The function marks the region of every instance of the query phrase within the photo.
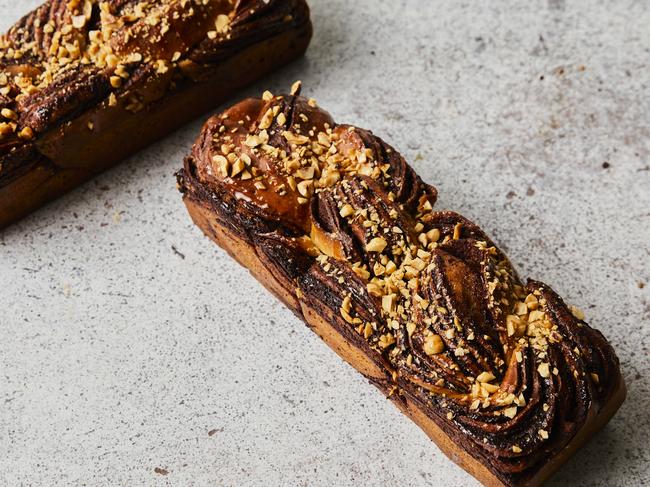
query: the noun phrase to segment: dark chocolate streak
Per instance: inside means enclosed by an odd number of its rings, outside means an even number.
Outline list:
[[[50,0],[22,18],[3,37],[7,49],[25,49],[25,54],[19,59],[0,57],[0,72],[10,73],[11,93],[7,96],[0,95],[0,109],[9,108],[18,115],[16,134],[0,138],[0,186],[10,183],[29,170],[37,160],[31,153],[31,149],[37,150],[32,141],[24,141],[16,135],[24,127],[31,128],[37,140],[40,135],[53,130],[88,110],[105,105],[110,94],[125,100],[124,105],[136,100],[146,105],[156,103],[171,92],[179,91],[206,77],[212,67],[254,44],[273,37],[292,27],[309,23],[309,12],[304,0],[239,0],[230,5],[228,0],[211,0],[206,8],[206,16],[223,11],[231,18],[229,35],[208,39],[207,31],[214,28],[214,24],[205,25],[198,20],[175,26],[172,18],[172,32],[178,26],[179,33],[166,43],[150,43],[142,21],[126,26],[113,34],[111,42],[115,52],[142,52],[149,55],[151,61],[131,62],[125,65],[130,76],[120,87],[112,88],[110,78],[116,73],[114,68],[75,63],[60,71],[49,85],[17,101],[16,97],[21,91],[14,83],[13,76],[23,74],[34,80],[38,80],[48,59],[53,37],[72,22],[67,0]],[[99,3],[93,3],[91,17],[85,26],[77,31],[76,36],[82,47],[90,43],[89,31],[101,31],[102,25]],[[159,59],[170,61],[174,53],[177,48],[182,56],[171,68],[172,72],[163,76],[163,88],[151,82],[156,76],[155,64]],[[139,2],[135,0],[109,0],[112,18],[117,18]],[[53,32],[45,32],[44,27],[49,22],[53,27]]]
[[[210,119],[177,178],[184,197],[208,209],[215,219],[238,237],[254,247],[268,271],[290,284],[286,290],[316,311],[351,344],[366,355],[386,373],[386,378],[371,377],[372,382],[398,401],[408,398],[422,409],[451,438],[507,485],[522,485],[550,459],[561,451],[590,417],[596,415],[621,384],[618,359],[602,334],[575,317],[559,296],[543,283],[532,281],[522,284],[506,257],[479,227],[454,212],[421,209],[423,202],[435,203],[436,189],[424,183],[396,151],[366,130],[336,125],[325,111],[310,106],[304,98],[286,95],[268,100],[247,100],[229,110],[226,116]],[[370,150],[377,165],[388,165],[387,176],[374,178],[353,173],[316,192],[307,208],[300,208],[293,193],[281,198],[269,191],[256,191],[250,181],[219,177],[214,174],[212,156],[218,154],[223,135],[229,133],[237,151],[244,152],[246,136],[259,134],[260,121],[269,108],[279,104],[278,113],[287,114],[285,125],[280,126],[276,119],[267,130],[270,145],[290,150],[281,134],[301,123],[302,133],[313,126],[312,140],[325,124],[350,136],[352,142]],[[392,252],[403,242],[417,242],[416,220],[425,224],[421,232],[440,231],[439,243],[430,249],[431,261],[420,277],[418,293],[431,304],[424,308],[414,304],[397,323],[396,344],[382,351],[376,347],[376,333],[366,338],[340,314],[346,295],[352,310],[361,323],[384,323],[381,299],[368,293],[367,280],[353,271],[352,263],[361,263],[372,269],[379,255],[366,251],[368,234],[358,220],[341,217],[341,203],[376,214],[381,227],[395,229],[385,234],[386,252],[399,267],[405,255]],[[506,321],[512,303],[533,295],[545,317],[541,331],[508,332]],[[511,394],[517,406],[514,418],[502,413],[514,403],[493,403],[475,409],[468,398],[479,373],[492,373],[500,394]],[[341,255],[323,262],[312,249],[296,243],[309,234],[310,227],[330,236]],[[286,174],[263,157],[253,156],[252,166],[262,171],[269,180],[286,181]],[[429,331],[438,334],[444,343],[444,353],[425,354],[424,342]],[[537,371],[542,364],[548,364],[549,374]],[[416,325],[409,334],[407,323]],[[501,283],[494,288],[495,275]]]
[[[295,1],[271,0],[266,4],[260,0],[245,0],[239,2],[236,9],[237,13],[231,22],[232,34],[231,39],[211,40],[206,38],[189,53],[188,58],[199,64],[215,64],[242,49],[263,39],[272,37],[286,29],[288,23],[293,26],[302,24],[310,16],[306,3]]]

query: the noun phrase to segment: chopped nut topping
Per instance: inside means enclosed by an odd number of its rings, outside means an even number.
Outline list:
[[[215,25],[216,31],[221,34],[224,34],[228,32],[229,28],[230,20],[228,16],[226,15],[220,14],[222,15],[218,15]]]
[[[368,339],[372,334],[373,334],[374,330],[371,323],[366,323],[364,329],[364,338]]]
[[[525,303],[521,302],[517,302],[515,306],[515,313],[518,315],[526,315],[528,312],[528,308]]]
[[[342,303],[342,309],[343,309],[348,312],[350,311],[351,307],[351,298],[349,295],[345,297]]]
[[[212,157],[213,163],[215,163],[217,167],[218,173],[223,177],[228,177],[229,163],[226,157],[220,155],[216,155]]]
[[[490,394],[497,392],[500,388],[499,386],[495,384],[483,383],[482,385],[481,383],[481,388],[488,393],[484,396],[486,397]]]
[[[246,166],[245,162],[240,158],[237,158],[232,167],[231,176],[231,177],[235,177],[239,174],[243,172],[245,170]]]
[[[453,239],[453,240],[457,240],[460,238],[462,226],[462,223],[457,223],[454,228]]]
[[[29,127],[24,127],[18,134],[18,136],[22,139],[26,140],[30,140],[34,138],[34,134],[31,128]]]
[[[479,382],[486,383],[488,383],[496,379],[496,378],[492,373],[488,372],[483,372],[475,379]]]
[[[513,406],[503,410],[503,414],[507,417],[512,419],[513,418],[516,416],[518,410],[517,406]]]
[[[386,334],[381,336],[379,342],[379,346],[383,348],[387,348],[393,344],[395,343],[395,337],[391,334]]]
[[[406,326],[408,335],[411,336],[415,330],[416,328],[416,327],[415,323],[411,322],[408,322]]]
[[[384,295],[382,298],[382,306],[384,310],[388,313],[390,313],[394,312],[396,304],[396,295],[394,294],[387,294],[389,295]]]
[[[13,134],[15,130],[15,127],[10,124],[4,122],[0,122],[0,140],[4,137],[8,135]]]
[[[381,253],[386,248],[387,244],[386,240],[381,237],[374,237],[366,246],[366,250],[369,252],[377,252]]]
[[[546,378],[550,377],[549,363],[543,363],[538,366],[538,371],[541,377]]]
[[[297,184],[297,187],[298,191],[303,197],[308,198],[310,197],[313,191],[314,185],[312,181],[306,180]]]
[[[290,92],[290,93],[292,96],[296,96],[300,91],[301,90],[302,82],[300,81],[296,81],[292,86]]]
[[[423,347],[424,352],[428,355],[434,355],[442,353],[444,350],[444,344],[440,336],[436,334],[429,334],[425,339]]]
[[[342,218],[343,217],[347,217],[353,215],[355,212],[353,207],[349,204],[345,204],[340,210],[339,212]]]
[[[525,305],[526,304],[529,310],[533,310],[537,309],[539,303],[537,298],[534,294],[530,294],[526,297],[525,301]]]
[[[15,120],[17,119],[17,115],[14,111],[7,108],[3,108],[0,113],[4,118],[11,120]]]
[[[507,315],[506,320],[507,332],[508,336],[513,336],[516,332],[519,327],[520,323],[520,321],[518,317],[514,315]]]
[[[440,237],[441,234],[439,229],[435,228],[430,230],[426,233],[426,235],[428,242],[434,243],[439,241]]]
[[[77,29],[81,29],[85,26],[86,22],[86,17],[87,16],[83,15],[72,16],[72,23],[73,27]]]
[[[584,321],[585,317],[585,315],[583,311],[578,308],[574,306],[570,306],[571,313],[572,313],[574,317],[581,321]]]

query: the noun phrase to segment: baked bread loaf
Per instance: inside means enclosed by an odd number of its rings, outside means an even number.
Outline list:
[[[298,96],[299,86],[295,84],[291,95],[275,96],[267,92],[262,99],[248,99],[208,121],[178,176],[179,186],[192,219],[205,233],[245,267],[350,364],[363,374],[429,435],[447,455],[486,485],[539,485],[614,414],[626,396],[616,354],[601,333],[587,326],[581,311],[568,307],[550,287],[537,281],[522,282],[504,254],[479,227],[455,212],[434,210],[437,190],[423,181],[394,149],[368,131],[337,123],[313,101]]]
[[[0,229],[137,151],[223,101],[235,91],[304,53],[311,38],[309,11],[304,0],[107,0],[50,0],[19,21],[0,40]]]

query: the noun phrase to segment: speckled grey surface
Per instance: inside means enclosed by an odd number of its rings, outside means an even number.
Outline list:
[[[152,485],[475,485],[475,481],[443,456],[428,438],[190,223],[172,178],[201,126],[198,121],[0,234],[0,484]],[[509,252],[522,274],[550,282],[569,302],[582,306],[592,324],[603,331],[618,351],[629,390],[628,400],[613,421],[560,472],[554,485],[649,485],[650,369],[648,334],[650,315],[650,3],[633,0],[520,2],[311,0],[316,33],[307,57],[240,95],[287,89],[295,78],[304,80],[305,93],[316,98],[339,120],[370,128],[402,151],[422,176],[440,189],[440,206],[456,209],[480,224]],[[0,0],[0,25],[3,29],[39,1]]]

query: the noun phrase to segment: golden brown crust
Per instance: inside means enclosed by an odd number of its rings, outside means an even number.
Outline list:
[[[587,438],[610,418],[624,398],[625,390],[615,354],[601,334],[588,326],[578,310],[571,311],[549,287],[533,280],[523,285],[505,256],[478,227],[456,213],[434,211],[435,189],[425,184],[390,146],[363,129],[338,125],[312,101],[294,95],[275,97],[267,93],[262,100],[246,100],[207,123],[178,180],[192,218],[205,232],[245,266],[342,356],[394,401],[410,417],[453,459],[487,485],[537,485],[544,480]]]
[[[304,0],[241,1],[229,0],[165,0],[161,2],[142,2],[138,0],[104,2],[51,0],[22,19],[0,39],[0,228],[154,141],[219,103],[235,91],[304,53],[311,36],[309,10]]]

